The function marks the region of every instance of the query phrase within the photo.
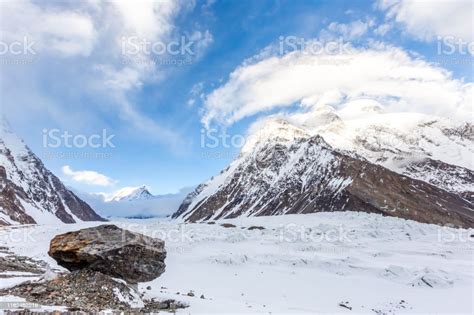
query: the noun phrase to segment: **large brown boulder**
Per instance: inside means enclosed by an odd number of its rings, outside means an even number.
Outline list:
[[[53,258],[62,266],[71,271],[86,269],[97,271],[115,277],[121,278],[130,283],[145,282],[150,281],[160,276],[165,271],[165,263],[166,251],[164,247],[164,241],[122,229],[114,225],[101,225],[101,226],[84,229],[56,236],[51,240],[49,254]]]

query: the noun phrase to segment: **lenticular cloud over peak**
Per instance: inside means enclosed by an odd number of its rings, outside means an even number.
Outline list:
[[[206,125],[216,123],[228,125],[255,114],[279,108],[289,107],[297,103],[324,103],[336,106],[349,100],[363,97],[375,100],[383,104],[388,111],[407,111],[441,115],[463,120],[472,115],[472,83],[466,83],[461,80],[454,79],[449,71],[420,57],[413,57],[403,49],[384,45],[380,48],[352,49],[352,53],[334,55],[326,54],[311,55],[299,50],[282,56],[273,56],[248,64],[243,64],[233,71],[226,82],[208,94],[205,101],[205,111],[202,121]]]

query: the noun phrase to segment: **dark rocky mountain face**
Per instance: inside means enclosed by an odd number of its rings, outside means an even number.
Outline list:
[[[219,175],[199,187],[187,197],[173,217],[193,221],[237,217],[242,215],[253,216],[310,213],[326,211],[359,211],[376,213],[429,223],[466,227],[474,227],[474,208],[472,203],[458,194],[447,191],[425,181],[418,180],[392,171],[382,166],[372,163],[353,153],[336,150],[327,144],[321,136],[305,138],[301,137],[291,141],[282,141],[270,139],[258,144],[252,152],[243,154]],[[426,163],[422,168],[429,167],[430,163]]]
[[[104,221],[101,217],[86,203],[65,187],[59,179],[46,168],[38,157],[32,153],[30,149],[5,126],[0,126],[0,225],[46,223],[52,223],[56,222],[73,223],[79,221]]]
[[[421,179],[435,186],[454,193],[471,202],[472,204],[474,201],[474,193],[472,190],[472,186],[474,183],[474,173],[472,170],[462,167],[445,163],[441,161],[427,158],[422,160],[409,163],[403,170],[402,174],[407,176]]]
[[[20,201],[17,197],[17,193],[25,196],[26,194],[21,188],[17,186],[7,178],[6,173],[5,167],[0,166],[0,185],[1,189],[0,196],[0,208],[3,214],[9,217],[13,221],[20,223],[27,224],[34,224],[35,220],[30,216],[26,212]],[[0,220],[0,225],[9,225],[9,223],[3,219]]]

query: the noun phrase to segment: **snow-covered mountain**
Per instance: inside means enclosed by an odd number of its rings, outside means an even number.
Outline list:
[[[341,110],[337,111],[329,106],[319,107],[314,110],[311,115],[296,115],[289,118],[292,122],[305,128],[312,135],[319,134],[332,146],[338,149],[355,152],[372,162],[383,166],[395,172],[428,182],[446,190],[457,193],[472,201],[474,188],[474,128],[471,123],[463,122],[455,122],[448,119],[431,115],[412,113],[384,113],[382,106],[373,100],[357,100],[349,103]],[[323,121],[324,116],[333,118]]]
[[[196,187],[186,187],[176,193],[156,195],[148,195],[146,192],[142,194],[135,194],[133,198],[121,198],[120,200],[114,199],[118,194],[118,192],[112,194],[100,193],[89,193],[78,191],[74,192],[93,207],[97,212],[103,216],[112,218],[116,217],[137,218],[160,217],[165,217],[170,215],[177,211],[182,201]],[[145,190],[149,193],[149,191],[146,187],[145,189],[132,189],[130,190],[144,192]]]
[[[99,221],[103,220],[90,206],[65,187],[60,180],[45,167],[42,162],[10,129],[7,122],[0,118],[0,225],[25,224],[47,224],[60,222],[71,223],[82,221]]]
[[[105,201],[108,202],[131,201],[146,200],[156,198],[149,191],[145,185],[137,187],[125,187],[112,194],[111,196],[106,198]]]
[[[221,173],[200,186],[188,196],[174,216],[190,221],[258,215],[268,215],[347,210],[373,212],[431,223],[474,226],[474,211],[472,201],[474,174],[472,170],[473,142],[472,125],[455,123],[438,117],[414,114],[394,114],[384,113],[380,105],[372,102],[358,101],[338,111],[328,106],[318,107],[308,113],[269,120],[257,126],[238,157]]]

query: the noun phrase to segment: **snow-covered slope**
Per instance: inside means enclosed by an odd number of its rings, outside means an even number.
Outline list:
[[[309,113],[288,117],[291,123],[280,118],[269,120],[258,126],[243,148],[239,157],[231,163],[229,167],[199,187],[187,197],[174,217],[180,217],[190,221],[244,216],[350,210],[382,213],[429,223],[472,226],[474,222],[472,198],[474,175],[470,161],[473,155],[473,143],[472,126],[464,124],[459,126],[449,121],[431,116],[412,114],[385,114],[379,104],[360,101],[338,112],[329,106],[319,107]]]
[[[70,223],[82,221],[98,221],[103,219],[95,213],[92,208],[64,186],[58,178],[45,168],[41,161],[10,129],[7,122],[0,119],[0,225],[23,224],[31,224],[35,223],[42,224],[59,222]]]
[[[116,192],[111,196],[107,198],[106,199],[107,202],[120,201],[130,201],[145,200],[152,199],[156,196],[153,196],[145,185],[141,185],[143,186],[135,187],[125,187],[121,189]]]

